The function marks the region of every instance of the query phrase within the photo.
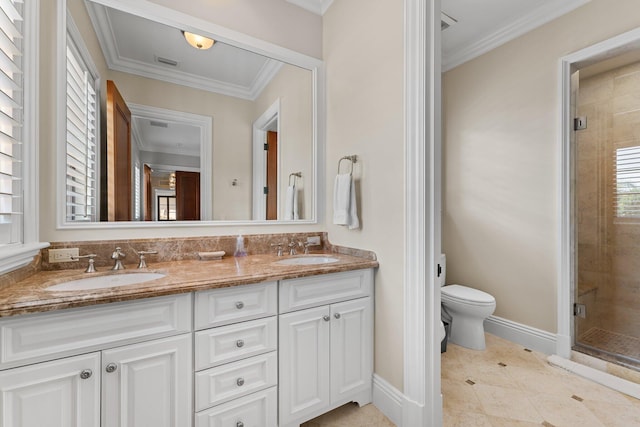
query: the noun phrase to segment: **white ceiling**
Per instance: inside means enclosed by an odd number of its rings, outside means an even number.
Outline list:
[[[134,139],[141,151],[158,152],[176,155],[180,155],[196,157],[200,157],[200,128],[191,125],[161,120],[151,120],[147,118],[132,117],[133,125]]]
[[[199,50],[188,45],[180,30],[175,28],[91,2],[87,2],[87,8],[109,68],[116,70],[245,99],[255,100],[282,66],[281,62],[232,46],[217,41],[209,50]],[[158,57],[177,62],[175,67],[158,61]]]

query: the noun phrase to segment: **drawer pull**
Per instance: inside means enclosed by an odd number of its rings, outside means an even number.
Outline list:
[[[326,322],[330,321],[330,316],[326,315],[324,315],[323,318],[324,321]]]
[[[81,371],[80,376],[81,379],[87,379],[91,377],[92,375],[92,370],[88,369],[84,369],[86,370]]]
[[[117,365],[114,363],[109,363],[106,367],[105,369],[107,373],[112,373],[116,371],[117,369]]]
[[[241,309],[244,307],[244,303],[241,301],[239,301],[235,303],[236,308],[240,310]]]
[[[239,387],[244,385],[245,382],[244,378],[240,377],[241,378],[238,378],[236,382]]]
[[[341,317],[340,313],[335,313],[334,316],[336,319],[340,319]]]
[[[236,424],[236,427],[244,427],[244,423],[242,421],[238,421]]]
[[[236,345],[238,348],[242,348],[245,344],[243,340],[241,339],[236,341]]]

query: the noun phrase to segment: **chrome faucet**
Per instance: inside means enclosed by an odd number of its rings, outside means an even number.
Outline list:
[[[283,255],[283,244],[279,243],[275,243],[277,244],[271,244],[271,247],[275,247],[276,249],[276,255],[279,257]]]
[[[137,268],[140,269],[147,268],[146,258],[145,255],[153,254],[157,254],[158,252],[154,250],[150,251],[138,251],[137,253],[139,257],[139,263]]]
[[[113,270],[120,270],[125,269],[125,267],[122,263],[122,259],[125,258],[126,254],[122,252],[121,247],[116,247],[114,252],[112,253],[111,258],[115,260],[115,263],[112,269]]]

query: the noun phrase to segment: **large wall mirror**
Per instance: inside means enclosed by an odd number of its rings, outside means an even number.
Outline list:
[[[111,222],[159,225],[190,224],[201,221],[225,224],[247,222],[276,223],[287,221],[316,222],[318,206],[318,120],[320,61],[278,48],[269,56],[267,43],[253,50],[246,40],[236,43],[227,35],[215,35],[211,28],[193,28],[194,24],[169,16],[169,9],[145,3],[141,6],[127,5],[127,10],[118,9],[122,2],[105,0],[60,0],[62,4],[59,21],[66,30],[65,38],[61,36],[59,90],[58,221],[63,227],[94,226]]]

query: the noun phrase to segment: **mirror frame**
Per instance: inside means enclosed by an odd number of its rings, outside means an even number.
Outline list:
[[[96,3],[159,22],[165,25],[200,34],[233,46],[275,59],[311,71],[313,87],[312,132],[312,171],[313,187],[310,193],[311,201],[310,218],[302,220],[220,220],[198,221],[173,221],[169,224],[161,222],[131,221],[125,222],[70,222],[66,220],[66,146],[63,142],[66,138],[66,58],[67,4],[66,0],[57,0],[56,101],[56,143],[57,147],[56,168],[56,221],[58,230],[89,229],[200,227],[286,225],[308,225],[321,223],[324,210],[325,186],[325,97],[324,64],[322,60],[276,45],[202,19],[144,0],[132,2],[128,0],[90,0]]]

